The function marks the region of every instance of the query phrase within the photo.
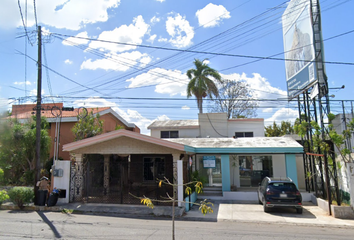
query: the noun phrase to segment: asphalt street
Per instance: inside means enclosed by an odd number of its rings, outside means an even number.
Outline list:
[[[171,239],[172,231],[172,223],[170,219],[165,219],[157,218],[153,220],[149,219],[126,218],[109,216],[90,215],[80,214],[68,214],[57,212],[15,211],[4,210],[0,210],[0,239],[107,239]],[[183,221],[176,221],[176,239],[241,239],[245,240],[262,239],[273,239],[277,240],[292,239],[302,240],[303,239],[319,239],[323,240],[334,239],[352,240],[354,235],[354,229],[348,226],[339,227],[337,226],[315,226],[317,225],[303,226],[262,222],[255,223],[231,222],[227,221],[215,222]]]

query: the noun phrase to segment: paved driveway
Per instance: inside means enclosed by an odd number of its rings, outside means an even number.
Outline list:
[[[270,213],[265,213],[261,204],[254,203],[252,204],[248,204],[230,201],[224,202],[216,202],[213,207],[214,213],[203,216],[198,210],[198,206],[194,206],[191,211],[186,214],[185,218],[208,221],[219,221],[253,222],[274,223],[278,223],[302,225],[327,225],[350,226],[354,226],[354,220],[347,220],[337,219],[329,215],[317,206],[312,204],[311,202],[304,202],[303,210],[303,214],[297,214],[295,210],[291,209],[271,209]]]

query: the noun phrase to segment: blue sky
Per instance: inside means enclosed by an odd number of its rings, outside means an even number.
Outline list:
[[[225,79],[248,81],[257,99],[286,99],[285,62],[277,60],[255,61],[251,58],[219,55],[224,54],[265,57],[280,54],[275,57],[284,58],[283,38],[281,16],[287,6],[286,1],[240,0],[235,1],[140,0],[37,0],[35,15],[33,1],[20,0],[20,9],[17,0],[1,0],[0,5],[0,101],[4,110],[12,104],[35,103],[37,75],[36,62],[31,59],[37,59],[36,28],[36,18],[44,33],[43,63],[50,70],[43,69],[43,102],[64,102],[65,106],[79,107],[110,106],[129,122],[133,122],[139,126],[143,133],[147,133],[146,127],[155,119],[196,119],[198,112],[195,99],[186,100],[187,70],[193,67],[193,59],[208,59],[209,65],[220,72]],[[330,62],[353,63],[354,28],[353,1],[343,0],[320,0],[322,11],[322,29],[325,51],[325,60]],[[347,86],[342,90],[330,90],[337,100],[352,100],[354,66],[346,64],[326,64],[329,87]],[[298,114],[293,104],[282,101],[262,102],[257,112],[258,116],[265,119],[266,124],[283,120],[294,120]],[[183,50],[190,49],[201,53],[179,52],[175,49]],[[27,29],[28,39],[24,34],[24,23]],[[149,98],[163,98],[160,100],[149,100]],[[208,103],[204,103],[206,113]],[[29,56],[25,59],[24,52]],[[133,45],[116,44],[128,43]],[[219,54],[206,54],[210,52]]]

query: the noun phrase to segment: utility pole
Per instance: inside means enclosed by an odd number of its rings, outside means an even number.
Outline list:
[[[42,70],[42,66],[41,68],[42,63],[41,58],[42,54],[41,49],[42,42],[41,37],[41,26],[38,26],[38,59],[37,64],[38,70],[37,91],[37,95],[36,116],[36,151],[35,172],[35,183],[34,187],[35,195],[35,204],[37,204],[39,199],[38,198],[38,190],[37,183],[40,179],[40,150],[41,146],[40,142],[41,138],[41,94]]]

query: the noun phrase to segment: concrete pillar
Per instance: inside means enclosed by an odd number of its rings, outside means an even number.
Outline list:
[[[229,155],[223,154],[221,156],[221,164],[222,182],[222,190],[223,192],[232,190],[231,189],[230,178],[230,164]]]
[[[183,189],[183,160],[177,160],[177,171],[178,179],[177,177],[178,189],[177,191],[178,195],[178,206],[180,207],[182,204],[184,192]]]
[[[287,177],[291,178],[294,183],[298,186],[297,172],[296,161],[296,155],[294,154],[285,154],[285,159],[286,171]]]
[[[109,184],[110,168],[110,155],[104,155],[104,195],[110,194],[109,193]]]

